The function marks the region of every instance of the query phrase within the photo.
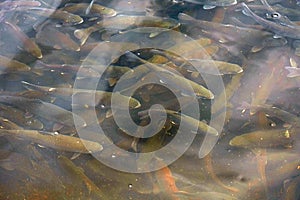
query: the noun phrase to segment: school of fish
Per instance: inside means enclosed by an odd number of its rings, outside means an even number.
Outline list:
[[[29,199],[45,200],[68,199],[112,200],[119,199],[201,200],[300,200],[300,94],[300,2],[296,0],[147,0],[5,0],[0,2],[0,199],[14,200]],[[148,153],[162,148],[175,138],[179,130],[191,133],[195,136],[192,144],[178,160],[156,171],[145,173],[127,173],[110,168],[93,157],[94,152],[108,158],[122,158],[122,151],[112,153],[112,146],[134,153]],[[167,119],[163,122],[155,122],[154,127],[162,127],[155,135],[148,137],[149,128],[144,132],[138,128],[128,135],[128,118],[141,127],[153,123],[151,116],[160,117],[165,114]],[[206,135],[218,138],[217,144],[202,159],[198,154],[201,145],[206,142]],[[163,166],[165,161],[158,153],[153,159],[151,165]],[[93,130],[95,126],[101,126],[106,135],[101,136]],[[213,83],[217,78],[223,82],[224,88]],[[195,111],[192,102],[197,102],[200,114]],[[214,119],[223,120],[222,124],[209,123]],[[116,122],[114,115],[120,116],[121,122]],[[163,107],[151,109],[155,103]],[[82,138],[78,131],[84,132],[86,137]],[[140,161],[138,155],[133,162]],[[180,129],[181,124],[185,124],[184,129]],[[176,149],[169,154],[177,154]]]

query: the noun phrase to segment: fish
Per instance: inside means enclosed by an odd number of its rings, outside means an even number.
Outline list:
[[[279,128],[279,129],[257,130],[257,131],[241,134],[243,135],[236,136],[232,139],[229,141],[230,146],[248,148],[262,148],[283,147],[289,147],[293,142],[293,138],[294,130],[288,129],[284,129]]]
[[[287,26],[285,25],[278,24],[278,23],[267,20],[257,15],[252,11],[250,9],[245,3],[241,3],[241,4],[243,8],[243,14],[250,17],[265,28],[266,29],[271,31],[277,35],[277,36],[288,37],[294,39],[300,39],[300,26],[292,25]]]
[[[231,6],[237,4],[237,0],[183,0],[190,3],[191,3],[203,5],[205,5],[204,9],[205,8],[213,8],[217,6]]]
[[[275,14],[275,16],[269,16],[270,19],[272,19],[272,17],[281,17],[282,15],[283,15],[290,18],[297,19],[300,17],[299,12],[297,9],[291,8],[289,7],[285,7],[278,3],[275,4],[271,6],[272,9]],[[247,6],[255,12],[255,13],[260,14],[266,14],[266,12],[270,12],[269,13],[268,15],[272,15],[272,14],[265,5],[250,4]],[[236,7],[236,11],[239,10],[240,7],[242,7],[241,4],[237,4]],[[276,12],[281,12],[279,13],[281,16],[277,15],[276,16]]]
[[[99,4],[93,3],[94,4],[84,3],[75,3],[77,4],[68,3],[61,9],[64,11],[66,11],[70,13],[73,13],[77,14],[81,16],[99,16],[108,17],[112,17],[116,16],[117,12],[114,9],[103,6]],[[89,10],[89,12],[86,11]]]
[[[0,117],[0,129],[23,129],[15,123],[11,121],[6,118],[2,117]]]
[[[148,73],[148,75],[140,80],[142,82],[148,80],[146,79],[151,79],[151,77],[155,76],[160,79],[159,80],[160,83],[166,84],[178,89],[182,94],[186,95],[185,92],[189,93],[192,92],[192,95],[196,93],[196,96],[203,97],[208,99],[212,99],[214,98],[214,94],[208,89],[201,85],[184,77],[175,70],[168,68],[166,69],[167,66],[155,64],[153,64],[149,62],[144,60],[132,53],[130,53],[130,56],[144,63],[145,64],[141,65],[146,67],[153,72]],[[142,84],[138,81],[137,84],[133,86],[122,91],[121,92],[121,93],[129,90],[133,88],[137,85]],[[194,91],[189,91],[189,90],[186,85],[187,83]],[[181,83],[180,85],[177,83]]]
[[[77,166],[68,158],[62,155],[58,156],[57,161],[59,165],[65,172],[64,174],[68,174],[68,176],[67,177],[71,179],[71,182],[67,181],[64,185],[68,186],[66,188],[70,187],[70,183],[72,185],[77,185],[78,188],[79,186],[81,191],[82,185],[83,184],[84,184],[88,192],[88,196],[97,199],[110,199],[109,196],[111,196],[100,189],[97,185],[96,187],[95,183],[85,174],[83,169]]]
[[[37,116],[39,116],[50,121],[53,121],[63,125],[65,125],[69,127],[74,127],[74,119],[76,122],[77,127],[84,127],[87,125],[85,121],[79,116],[74,113],[71,112],[53,104],[42,101],[38,99],[31,99],[23,97],[17,96],[4,95],[0,95],[0,102],[3,103],[17,107],[17,108],[26,112],[29,112]]]
[[[87,43],[82,46],[81,47],[80,52],[84,58],[81,60],[84,61],[84,64],[99,64],[99,55],[101,55],[101,58],[106,57],[104,58],[110,59],[112,55],[111,54],[111,50],[116,51],[116,53],[125,53],[123,52],[129,49],[133,50],[135,49],[139,49],[139,45],[135,43],[129,42],[121,42],[106,41],[102,42],[95,42]],[[92,55],[91,51],[93,51]]]
[[[129,100],[129,107],[132,108],[139,108],[141,105],[139,101],[131,97],[124,96],[119,93],[115,93],[97,90],[78,89],[70,88],[60,88],[41,86],[29,83],[25,81],[22,81],[22,82],[26,88],[33,90],[37,90],[56,95],[65,97],[69,97],[73,96],[74,104],[80,104],[78,105],[86,104],[92,106],[98,105],[98,103],[102,107],[108,107],[111,103],[111,99],[113,94],[115,98],[117,98],[118,106],[122,107],[127,108],[128,105],[124,104],[124,102],[128,102]],[[93,100],[93,94],[95,98]],[[79,101],[82,100],[82,102]]]
[[[155,81],[159,83],[159,81],[161,85],[168,85],[168,87],[172,87],[173,89],[179,93],[184,96],[195,95],[200,98],[213,99],[214,99],[214,95],[210,90],[203,86],[195,82],[185,78],[182,76],[172,73],[165,71],[160,71],[156,72],[150,72],[146,74],[143,78],[134,84],[127,88],[120,91],[120,93],[125,95],[129,92],[138,88],[142,85],[147,82],[151,82]]]
[[[16,39],[22,42],[21,46],[20,47],[35,57],[39,59],[40,59],[43,57],[42,52],[38,45],[32,40],[16,25],[7,21],[4,22],[4,23],[9,29],[9,30]]]
[[[272,73],[266,74],[266,76],[261,83],[259,87],[258,87],[256,91],[252,96],[251,102],[251,106],[253,106],[263,104],[266,102],[271,92],[273,87],[274,87],[274,81],[275,77],[274,74],[275,68],[273,68],[271,72]],[[250,114],[254,114],[255,112],[250,107]]]
[[[62,22],[64,26],[65,25],[77,25],[83,23],[83,18],[78,15],[70,13],[66,11],[64,11],[57,9],[56,10],[54,9],[38,7],[32,7],[28,9],[27,8],[26,13],[27,13],[44,17],[57,20]]]
[[[214,40],[223,45],[227,49],[234,55],[238,54],[237,53],[236,46],[241,44],[243,48],[244,45],[251,46],[261,46],[261,41],[268,37],[272,37],[272,33],[265,31],[255,29],[251,28],[237,26],[230,24],[223,24],[207,21],[196,19],[188,15],[183,13],[179,13],[178,16],[179,21],[182,25],[187,27],[187,32],[192,35],[194,34],[198,37],[203,35]]]
[[[93,65],[89,66],[85,66],[77,64],[47,64],[39,60],[38,59],[35,63],[34,68],[31,70],[37,72],[49,71],[54,72],[52,71],[57,71],[70,72],[70,71],[75,73],[79,71],[80,69],[80,75],[86,77],[99,77],[99,73],[92,68]],[[79,74],[78,75],[79,77]]]
[[[65,135],[60,134],[56,132],[51,132],[32,130],[12,130],[0,129],[0,135],[5,136],[14,137],[30,141],[43,146],[52,148],[58,150],[73,152],[82,153],[86,153],[88,154],[94,152],[99,152],[103,149],[102,145],[96,142],[91,141],[71,136]]]
[[[1,71],[0,73],[11,72],[23,72],[30,71],[31,67],[27,65],[26,64],[13,59],[11,59],[7,57],[0,55],[0,67]]]
[[[256,112],[260,111],[263,112],[272,117],[275,117],[287,123],[293,125],[291,126],[298,127],[300,124],[300,118],[297,116],[291,113],[272,105],[264,104],[253,106],[246,103],[243,103],[242,107],[240,108],[245,109],[249,109],[251,108]]]
[[[1,158],[0,164],[1,168],[2,168],[8,171],[6,173],[10,174],[9,170],[14,172],[12,173],[23,174],[32,179],[44,182],[51,183],[56,183],[56,185],[53,185],[53,188],[57,189],[60,187],[62,187],[61,182],[57,175],[53,172],[53,168],[49,166],[49,162],[45,162],[47,159],[43,157],[38,157],[34,155],[35,153],[30,150],[27,150],[31,147],[25,146],[24,150],[20,153],[11,150],[8,152],[8,156],[4,159]],[[1,154],[5,153],[5,151],[1,149]],[[14,197],[16,197],[15,194]]]
[[[276,11],[271,7],[267,1],[268,0],[260,0],[263,5],[267,8],[267,11],[266,15],[267,19],[270,19],[274,21],[279,24],[286,26],[298,26],[290,20],[289,19],[289,18]]]
[[[207,133],[210,134],[214,136],[218,136],[219,134],[217,130],[212,127],[208,125],[204,122],[196,119],[187,115],[170,110],[164,110],[166,111],[159,109],[151,109],[151,112],[154,112],[158,114],[167,112],[166,113],[171,121],[172,121],[176,124],[182,123],[186,124],[187,127],[197,127],[197,132],[198,134],[205,133],[203,134]],[[147,116],[149,111],[147,110],[143,110],[145,111],[141,111],[137,114],[142,118],[143,118]],[[180,121],[181,119],[181,123]]]
[[[155,28],[175,29],[175,28],[179,27],[180,24],[174,19],[170,18],[165,18],[153,16],[138,16],[122,15],[118,15],[118,16],[111,18],[106,18],[87,28],[74,30],[74,33],[75,37],[80,40],[80,44],[83,45],[87,40],[92,33],[98,31],[114,31],[112,30],[119,31],[123,31],[129,28],[133,29],[135,27],[141,28],[142,27],[153,27],[153,30],[150,30],[151,31],[149,37],[153,36],[156,34],[158,34]],[[149,29],[148,29],[144,31],[148,34],[149,30]]]
[[[217,75],[234,74],[238,74],[243,72],[243,68],[236,64],[220,61],[214,60],[196,59],[189,59],[187,61],[196,67],[197,71],[208,74]]]
[[[168,51],[171,51],[178,54],[179,55],[181,55],[181,53],[189,52],[190,51],[194,51],[195,48],[198,44],[201,47],[205,47],[211,44],[212,44],[212,40],[208,38],[202,37],[201,38],[191,41],[185,41],[176,43],[175,45],[169,48],[168,47]]]
[[[300,15],[298,10],[297,8],[285,7],[280,4],[275,4],[274,6],[273,4],[273,7],[276,11],[280,12],[285,15],[290,17],[299,19]]]
[[[203,158],[205,162],[205,167],[210,176],[214,181],[216,183],[227,190],[228,190],[235,193],[239,192],[239,189],[236,188],[231,186],[225,185],[218,177],[215,173],[213,168],[212,161],[211,153],[210,153]]]
[[[2,9],[11,9],[13,10],[19,7],[28,7],[41,6],[41,3],[39,1],[31,0],[32,1],[28,0],[21,0],[15,1],[7,0],[0,3],[1,10]]]
[[[3,105],[5,104],[0,104],[0,116],[7,118],[7,120],[10,120],[23,127],[28,127],[32,129],[40,130],[43,129],[44,126],[42,122],[34,117],[26,115],[26,113],[16,108],[9,106]]]
[[[299,77],[300,75],[300,68],[296,67],[286,66],[285,68],[288,72],[287,77],[290,78]]]
[[[40,44],[44,46],[49,47],[56,49],[63,49],[75,51],[80,51],[80,46],[67,34],[60,31],[55,27],[51,25],[47,24],[45,24],[37,30],[36,39],[36,41]]]

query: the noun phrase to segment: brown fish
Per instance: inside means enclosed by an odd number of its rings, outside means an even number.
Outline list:
[[[21,47],[22,48],[26,51],[33,55],[35,57],[40,59],[43,57],[42,54],[41,50],[37,44],[32,40],[16,25],[7,21],[5,21],[4,24],[8,27],[10,31],[16,38],[16,39],[21,41],[22,42]]]

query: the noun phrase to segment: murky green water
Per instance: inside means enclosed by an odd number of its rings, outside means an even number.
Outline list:
[[[245,1],[226,0],[212,1],[188,1],[114,0],[110,1],[32,0],[8,1],[0,2],[0,199],[94,199],[197,199],[206,200],[217,199],[298,200],[300,196],[300,159],[299,132],[300,42],[300,6],[298,1],[265,0]]]

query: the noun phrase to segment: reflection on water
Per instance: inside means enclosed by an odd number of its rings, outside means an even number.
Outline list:
[[[76,1],[66,0],[28,0],[14,1],[8,0],[0,2],[0,126],[0,199],[208,199],[275,199],[296,200],[300,198],[300,142],[299,128],[300,45],[299,1],[257,0],[253,1],[217,0],[212,1],[200,0],[185,1],[131,0]],[[204,135],[219,139],[208,155],[199,158],[199,150],[203,142],[213,142]],[[120,166],[132,172],[147,169],[148,173],[126,173],[107,166],[111,160],[119,160]],[[178,141],[167,153],[162,154],[157,151],[173,141]],[[168,166],[164,165],[175,156],[180,158]],[[183,143],[187,137],[193,137],[192,144]],[[95,159],[93,155],[99,155],[106,165]],[[102,135],[97,132],[98,124],[104,130]],[[142,157],[139,153],[150,153],[151,157]],[[128,120],[139,126],[132,129]],[[130,157],[126,152],[137,153],[135,157]],[[224,84],[215,84],[218,77]],[[158,103],[163,107],[149,108]],[[182,149],[186,150],[182,156],[178,156]]]

